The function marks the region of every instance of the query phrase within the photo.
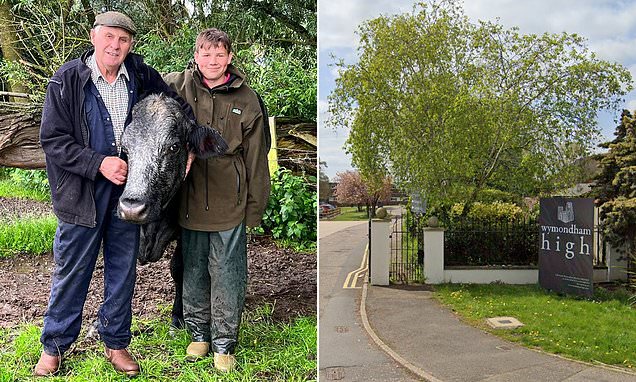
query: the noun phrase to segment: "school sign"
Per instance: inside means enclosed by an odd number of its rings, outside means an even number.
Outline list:
[[[593,296],[593,256],[594,208],[593,199],[585,198],[559,198],[541,198],[540,203],[540,210],[539,223],[540,227],[539,264],[539,284],[544,288],[558,292],[588,296]]]

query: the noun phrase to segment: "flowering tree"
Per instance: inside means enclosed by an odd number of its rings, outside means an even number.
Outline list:
[[[380,186],[373,186],[372,182],[365,181],[359,172],[349,170],[344,172],[340,172],[336,174],[337,185],[335,191],[336,198],[339,204],[345,204],[356,205],[360,211],[363,205],[366,206],[367,214],[371,209],[371,216],[375,216],[375,208],[379,202],[388,200],[391,194],[392,184],[390,176],[384,177],[381,182],[377,182]]]

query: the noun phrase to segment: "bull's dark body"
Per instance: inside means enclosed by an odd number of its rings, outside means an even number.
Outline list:
[[[126,129],[122,138],[122,145],[128,154],[128,179],[118,207],[119,218],[141,225],[141,231],[138,261],[142,264],[159,260],[170,242],[177,239],[180,229],[177,222],[178,204],[174,197],[181,186],[186,173],[186,168],[189,152],[193,152],[198,156],[203,158],[221,154],[227,149],[227,145],[215,130],[197,126],[186,117],[175,100],[161,95],[151,95],[138,103],[134,108],[132,122]],[[181,322],[183,316],[182,309],[182,290],[183,270],[181,249],[178,243],[171,262],[171,274],[175,283],[176,294],[173,309],[173,323]]]

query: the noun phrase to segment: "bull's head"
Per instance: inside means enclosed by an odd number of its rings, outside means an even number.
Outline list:
[[[138,224],[144,224],[159,219],[161,214],[178,190],[185,176],[189,151],[197,156],[205,158],[224,153],[227,149],[227,144],[216,130],[198,126],[188,119],[182,111],[178,102],[171,98],[163,95],[150,95],[138,103],[134,108],[132,114],[132,121],[127,127],[122,137],[122,148],[128,155],[128,173],[126,185],[119,201],[118,214],[121,219]]]

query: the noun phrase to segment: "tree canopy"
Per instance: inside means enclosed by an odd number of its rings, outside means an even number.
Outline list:
[[[367,210],[371,209],[372,216],[375,216],[375,208],[380,201],[385,201],[389,199],[391,195],[392,186],[391,177],[386,177],[382,178],[378,181],[370,182],[366,181],[361,175],[359,171],[347,170],[349,171],[339,172],[336,175],[335,197],[339,204],[345,204],[361,206],[363,205],[367,207]]]
[[[495,22],[471,22],[456,0],[443,0],[417,4],[411,13],[392,16],[382,16],[364,23],[359,28],[360,45],[358,62],[353,64],[337,63],[341,73],[329,98],[330,124],[336,127],[345,126],[351,130],[346,146],[354,165],[364,174],[374,171],[388,171],[404,189],[422,192],[431,200],[473,202],[482,189],[494,188],[520,195],[534,195],[559,188],[571,181],[577,159],[587,154],[599,135],[596,114],[601,110],[615,110],[631,87],[631,75],[624,66],[598,59],[587,47],[583,38],[573,34],[521,34],[517,28],[507,29]]]

